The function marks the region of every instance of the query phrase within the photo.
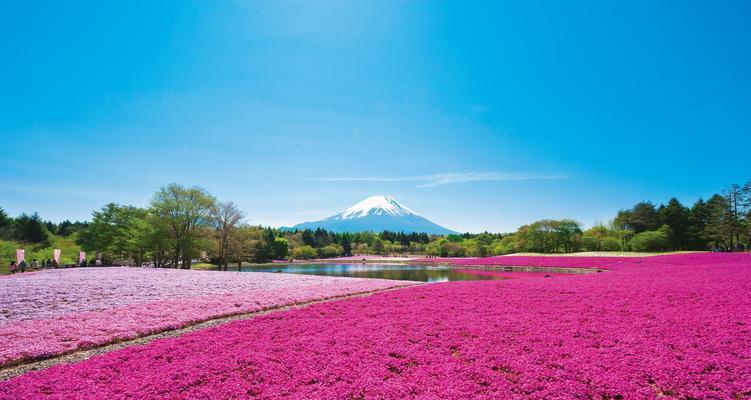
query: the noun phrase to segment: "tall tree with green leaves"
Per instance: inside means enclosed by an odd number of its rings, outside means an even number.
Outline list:
[[[12,233],[12,229],[13,221],[5,211],[5,210],[0,207],[0,239],[9,239]]]
[[[182,262],[181,266],[184,270],[190,268],[192,258],[200,251],[198,247],[203,229],[211,226],[211,216],[217,200],[204,189],[199,187],[185,187],[174,183],[160,189],[153,197],[150,205],[152,212],[170,228],[170,232],[175,242],[174,265],[178,265],[178,261]]]
[[[243,212],[232,202],[218,202],[213,208],[211,212],[212,216],[212,223],[216,233],[218,253],[218,258],[221,266],[226,272],[228,265],[228,259],[230,242],[235,232],[238,225],[244,217]]]
[[[132,206],[124,206],[110,203],[93,213],[92,221],[86,229],[79,233],[78,242],[86,252],[101,252],[104,262],[125,261],[139,265],[148,258],[149,246],[149,235],[151,228],[148,219],[148,210]]]
[[[706,240],[716,246],[732,247],[734,243],[734,228],[733,213],[726,197],[716,194],[707,201],[708,212],[708,216],[706,224],[704,228],[704,236]]]
[[[645,231],[649,231],[658,229],[660,225],[659,214],[653,203],[649,202],[640,202],[633,206],[631,209],[619,211],[613,223],[620,229],[630,230],[635,232],[637,234]]]
[[[35,212],[30,216],[26,214],[23,214],[16,219],[13,231],[13,238],[19,241],[27,243],[42,243],[48,240],[48,233],[39,215]]]
[[[666,206],[661,206],[659,210],[660,223],[667,225],[670,229],[670,234],[668,239],[670,246],[673,250],[683,250],[687,248],[688,237],[689,219],[690,212],[688,208],[684,207],[676,198],[671,198]]]

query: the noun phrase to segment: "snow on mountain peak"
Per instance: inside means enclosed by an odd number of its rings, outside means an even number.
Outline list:
[[[347,219],[358,218],[373,215],[383,215],[385,214],[398,217],[417,214],[391,197],[386,195],[376,195],[368,198],[360,202],[349,208],[337,216],[340,219]]]
[[[396,232],[414,232],[441,235],[451,234],[456,232],[436,224],[417,214],[391,197],[384,194],[367,198],[342,212],[333,216],[317,221],[305,222],[286,229],[300,230],[309,229],[313,230],[321,228],[335,232],[381,232],[385,230]]]

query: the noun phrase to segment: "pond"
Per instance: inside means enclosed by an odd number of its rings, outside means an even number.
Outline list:
[[[267,267],[243,267],[242,272],[272,272],[347,277],[370,278],[432,282],[464,281],[471,280],[496,280],[505,278],[499,276],[485,275],[471,271],[454,269],[443,266],[372,264],[281,264]]]

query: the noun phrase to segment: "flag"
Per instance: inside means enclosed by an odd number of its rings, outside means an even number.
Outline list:
[[[53,254],[53,258],[55,261],[55,262],[59,264],[60,263],[61,253],[61,249],[54,249]]]
[[[79,263],[80,263],[86,259],[86,253],[82,251],[79,254]]]
[[[18,265],[19,263],[20,265],[21,261],[25,260],[25,250],[23,249],[17,249],[16,252],[16,256],[17,260],[16,261]]]

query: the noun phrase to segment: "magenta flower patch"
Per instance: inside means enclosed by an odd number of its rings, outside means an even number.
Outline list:
[[[0,280],[0,291],[3,295],[0,312],[0,366],[19,361],[48,357],[78,349],[99,346],[118,340],[129,339],[223,316],[259,311],[280,306],[302,303],[333,297],[406,285],[415,282],[323,277],[317,276],[265,273],[240,273],[159,269],[113,268],[87,268],[68,270],[52,270]]]
[[[265,315],[109,353],[78,363],[34,372],[0,383],[0,399],[176,398],[353,399],[424,399],[685,398],[743,399],[751,394],[751,254],[693,254],[621,260],[569,260],[569,264],[613,269],[602,273],[535,279],[452,282],[419,286]],[[544,262],[532,257],[527,263]]]

